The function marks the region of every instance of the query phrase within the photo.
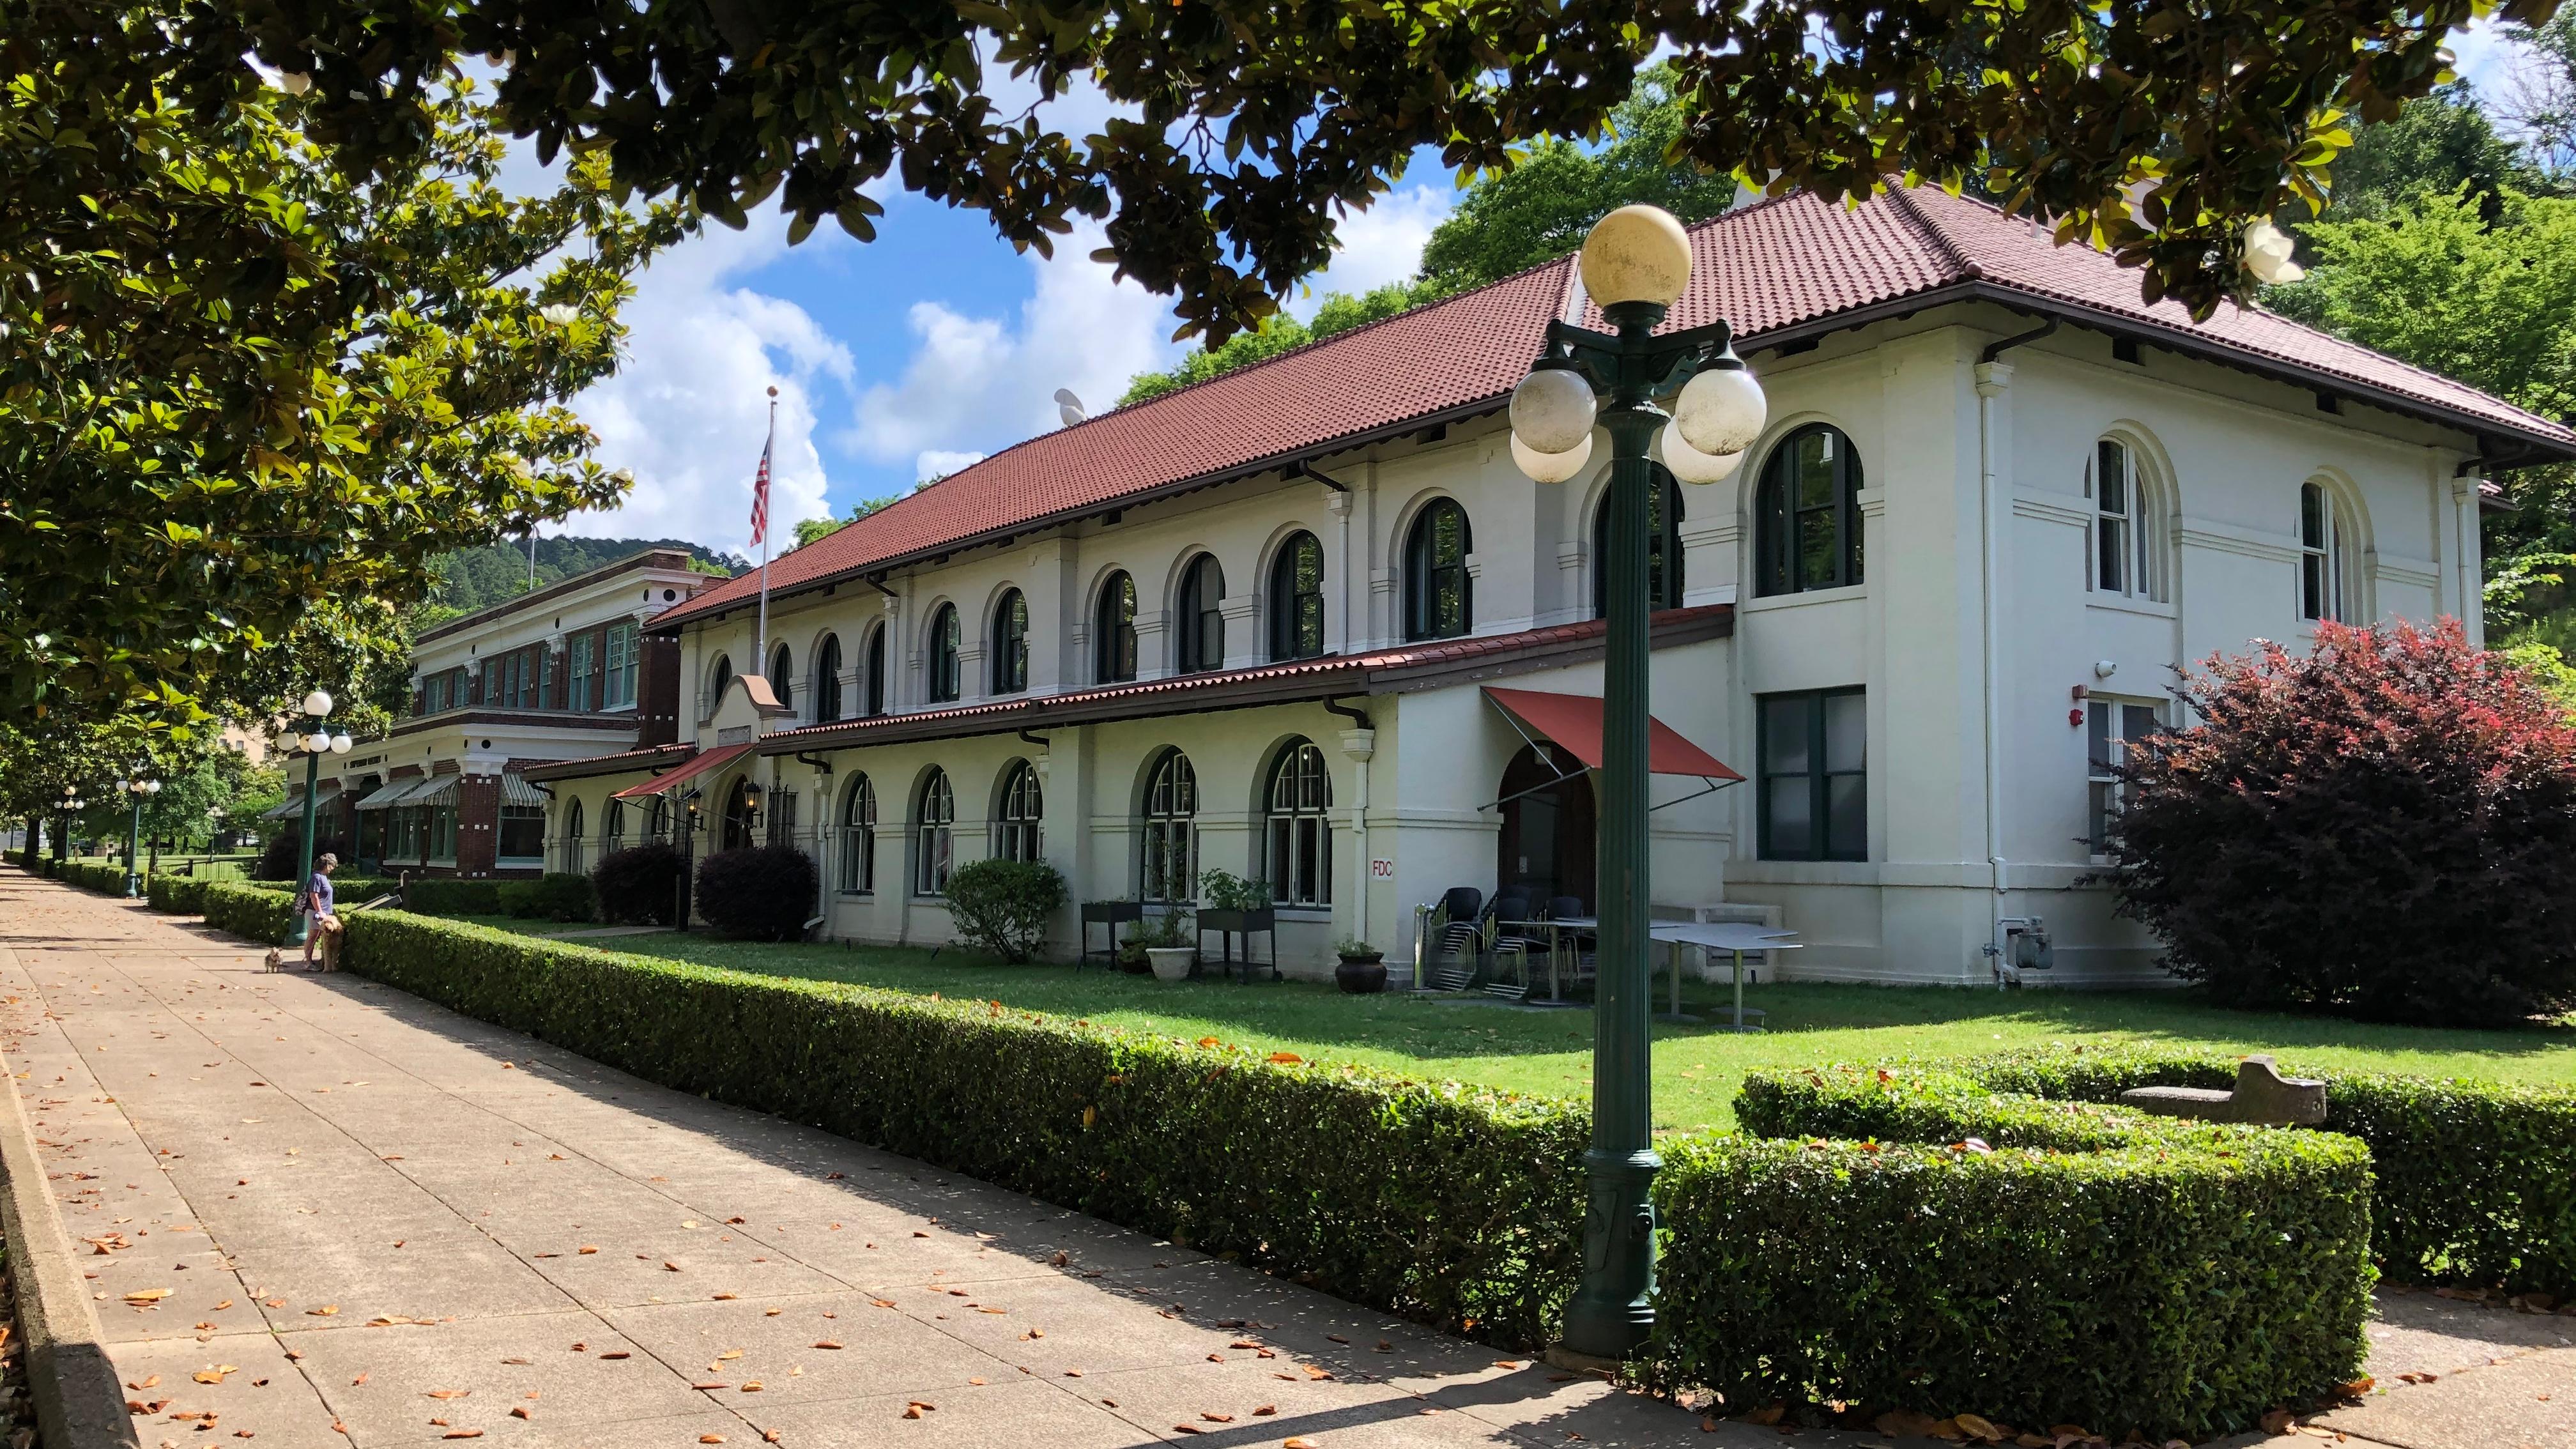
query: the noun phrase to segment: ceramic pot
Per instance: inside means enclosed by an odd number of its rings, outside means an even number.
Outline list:
[[[1153,973],[1159,980],[1169,982],[1184,980],[1190,976],[1197,960],[1197,950],[1193,947],[1147,948],[1146,953]]]
[[[1340,990],[1350,994],[1373,994],[1384,990],[1388,977],[1388,970],[1382,957],[1358,958],[1344,956],[1336,967],[1335,978]]]

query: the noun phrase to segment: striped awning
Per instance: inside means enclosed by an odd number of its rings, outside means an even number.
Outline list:
[[[542,809],[548,804],[547,796],[534,784],[515,772],[505,772],[501,778],[501,802],[503,806]]]
[[[404,777],[389,780],[357,802],[356,808],[361,811],[370,811],[390,808],[412,789],[422,783],[423,777]]]
[[[404,808],[428,806],[453,803],[461,783],[461,776],[454,774],[424,776],[398,803]]]
[[[281,820],[300,816],[304,806],[304,792],[297,790],[289,795],[277,805],[260,814],[257,818],[264,820]],[[326,781],[321,783],[319,794],[325,797],[337,794],[342,787],[339,781]],[[326,798],[317,800],[317,809],[334,803]]]

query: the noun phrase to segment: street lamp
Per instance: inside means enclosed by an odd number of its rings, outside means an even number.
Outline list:
[[[1513,455],[1528,477],[1545,484],[1572,480],[1589,461],[1595,424],[1609,431],[1612,459],[1602,544],[1606,630],[1599,851],[1599,934],[1592,1137],[1585,1159],[1588,1182],[1583,1277],[1567,1310],[1563,1338],[1550,1355],[1570,1367],[1614,1367],[1647,1340],[1653,1325],[1655,1222],[1649,1189],[1660,1162],[1651,1145],[1648,835],[1649,617],[1649,497],[1659,432],[1664,466],[1683,482],[1714,483],[1732,474],[1763,426],[1767,408],[1761,388],[1733,351],[1726,321],[1654,335],[1690,278],[1690,246],[1680,223],[1659,208],[1637,204],[1612,211],[1591,229],[1580,255],[1581,280],[1613,330],[1605,333],[1551,320],[1541,355],[1512,398]]]
[[[137,869],[139,849],[140,814],[147,800],[162,791],[162,781],[138,777],[118,781],[119,788],[129,795],[131,806],[128,847],[126,856],[125,893],[127,899],[139,896],[139,875]]]
[[[305,720],[292,737],[294,745],[308,759],[302,816],[302,841],[295,890],[300,902],[313,870],[319,759],[325,754],[346,755],[354,743],[345,731],[333,736],[325,724],[335,704],[330,694],[317,688],[307,694],[301,702]],[[298,909],[285,944],[300,947],[308,940],[311,928],[310,912]]]

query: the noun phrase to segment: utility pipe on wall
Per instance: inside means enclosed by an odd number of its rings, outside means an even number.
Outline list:
[[[1995,431],[1996,400],[2009,389],[2014,367],[1999,360],[2004,351],[2054,334],[2060,323],[2052,317],[2037,327],[1985,346],[1973,374],[1977,393],[1980,459],[1981,591],[1985,846],[1991,873],[1990,912],[1990,951],[2003,949],[2003,900],[2008,887],[2008,861],[2004,852],[2002,813],[2002,690],[1999,592],[2001,571],[2000,552],[2010,481],[2001,475],[2001,442]]]

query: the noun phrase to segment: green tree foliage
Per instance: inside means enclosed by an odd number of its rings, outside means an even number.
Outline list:
[[[1685,124],[1669,65],[1641,73],[1635,91],[1613,113],[1614,140],[1594,149],[1555,139],[1540,142],[1516,168],[1475,182],[1425,245],[1421,272],[1455,291],[1483,285],[1578,249],[1594,221],[1626,204],[1657,204],[1688,224],[1723,213],[1739,190],[1732,174],[1708,172],[1689,158],[1673,156]]]
[[[839,518],[826,517],[801,520],[794,527],[794,547],[806,546],[897,501],[895,496],[889,495],[864,499],[855,504],[847,516]]]
[[[1267,359],[1446,296],[1452,289],[1432,280],[1392,282],[1358,296],[1342,293],[1327,293],[1310,324],[1283,313],[1272,317],[1253,329],[1235,334],[1216,348],[1195,350],[1171,371],[1136,374],[1119,400],[1120,407],[1141,402]]]
[[[439,556],[434,564],[438,580],[429,595],[430,604],[450,611],[448,618],[507,602],[531,590],[528,544],[522,540],[453,551]],[[543,587],[654,549],[682,551],[728,575],[750,567],[747,561],[686,540],[560,536],[535,540],[534,587]],[[439,621],[415,618],[415,627],[426,628]]]
[[[1671,53],[1684,114],[1679,146],[1703,165],[1837,198],[1874,191],[1896,174],[1965,180],[2138,266],[2147,299],[2175,296],[2203,313],[2250,286],[2238,246],[2241,225],[2317,192],[2347,119],[2381,120],[2446,78],[2448,31],[2490,11],[2485,0],[2244,1],[2185,8],[2142,0],[1985,5],[1946,0],[1820,10],[1800,0],[1698,5],[1582,0],[1285,8],[1255,0],[1073,9],[1015,0],[932,6],[701,4],[531,7],[512,0],[311,0],[191,10],[184,36],[216,88],[245,52],[311,81],[313,124],[352,171],[400,162],[427,143],[423,92],[459,52],[493,56],[506,123],[548,159],[565,149],[609,157],[620,186],[674,195],[733,226],[775,197],[799,240],[826,218],[867,240],[887,176],[932,199],[983,210],[1012,244],[1046,253],[1085,217],[1103,222],[1106,256],[1153,291],[1175,293],[1186,333],[1217,343],[1277,312],[1276,298],[1330,261],[1337,210],[1369,205],[1418,148],[1436,147],[1451,170],[1498,171],[1540,136],[1599,137],[1648,55]],[[1081,82],[1114,103],[1097,134],[1078,140],[1048,126],[1043,104]],[[2491,12],[2507,22],[2545,23],[2556,0],[2505,0]]]
[[[2460,82],[2407,104],[2393,120],[2357,129],[2353,145],[2333,165],[2331,203],[2323,218],[2333,223],[2384,217],[2411,201],[2427,195],[2446,197],[2459,194],[2464,186],[2479,202],[2481,216],[2490,223],[2501,217],[2503,191],[2512,186],[2531,191],[2543,183],[2516,145],[2502,137],[2469,85]],[[2283,221],[2304,234],[2315,225],[2305,205],[2293,207]]]
[[[141,706],[185,728],[208,712],[273,704],[238,697],[246,664],[293,635],[318,603],[366,598],[401,607],[427,590],[433,557],[616,500],[626,483],[587,459],[594,438],[562,402],[613,370],[630,276],[679,229],[674,212],[622,204],[603,153],[572,157],[550,195],[514,199],[497,186],[504,143],[461,80],[405,87],[408,128],[400,166],[345,172],[306,137],[319,97],[268,88],[237,57],[213,66],[188,46],[192,15],[166,0],[106,7],[0,3],[0,385],[0,719]]]

